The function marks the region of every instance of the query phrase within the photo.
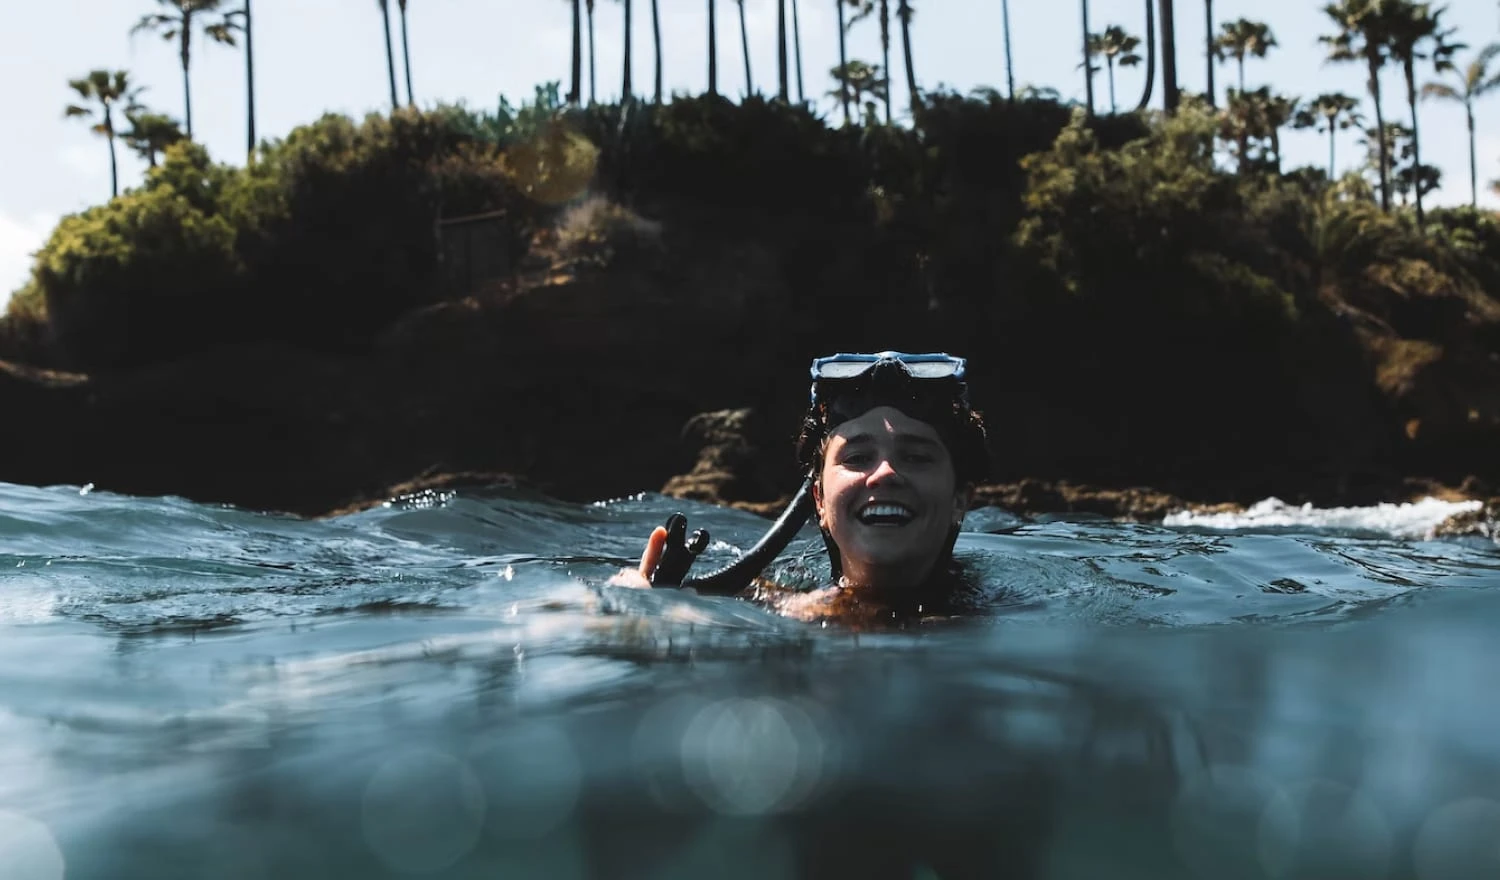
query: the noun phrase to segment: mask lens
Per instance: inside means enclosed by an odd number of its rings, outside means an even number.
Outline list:
[[[949,378],[955,376],[958,371],[958,365],[951,361],[923,361],[921,362],[907,362],[903,364],[913,377],[920,379],[930,379]]]
[[[818,371],[818,378],[829,379],[851,379],[862,375],[872,367],[874,361],[832,361],[820,365]]]

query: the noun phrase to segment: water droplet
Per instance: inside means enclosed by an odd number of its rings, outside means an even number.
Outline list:
[[[450,755],[430,750],[414,750],[391,759],[380,766],[366,786],[362,807],[362,826],[368,845],[390,869],[410,873],[430,873],[446,868],[470,852],[479,839],[486,807],[483,789],[468,766]]]
[[[1500,802],[1480,797],[1470,797],[1450,803],[1434,811],[1423,823],[1413,844],[1413,861],[1417,877],[1421,880],[1467,880],[1471,878],[1500,876]]]

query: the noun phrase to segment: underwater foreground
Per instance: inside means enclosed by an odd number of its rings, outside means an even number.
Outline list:
[[[984,586],[984,612],[880,633],[797,621],[742,601],[600,586],[639,554],[644,535],[675,509],[715,535],[704,570],[755,542],[768,522],[747,514],[650,495],[577,506],[522,492],[419,495],[353,515],[315,522],[185,501],[0,484],[0,876],[9,880],[157,878],[969,878],[1480,878],[1500,876],[1500,549],[1490,538],[1427,538],[1453,504],[1320,512],[1267,503],[1236,517],[1181,517],[1161,526],[1012,516],[992,508],[972,512],[956,550]],[[818,577],[822,545],[810,527],[773,569],[785,579]]]

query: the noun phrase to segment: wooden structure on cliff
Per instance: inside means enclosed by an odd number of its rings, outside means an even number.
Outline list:
[[[511,276],[514,267],[512,233],[505,210],[448,218],[439,217],[435,225],[444,298],[459,298],[479,292],[489,285]]]

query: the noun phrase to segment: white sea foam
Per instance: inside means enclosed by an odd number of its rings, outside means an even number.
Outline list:
[[[1163,522],[1168,526],[1188,526],[1232,530],[1293,527],[1337,531],[1374,532],[1401,538],[1430,538],[1441,523],[1457,515],[1479,511],[1483,506],[1481,501],[1446,501],[1430,497],[1407,503],[1384,503],[1367,507],[1316,508],[1312,504],[1290,505],[1273,496],[1257,503],[1243,511],[1230,513],[1181,512],[1168,515]]]

